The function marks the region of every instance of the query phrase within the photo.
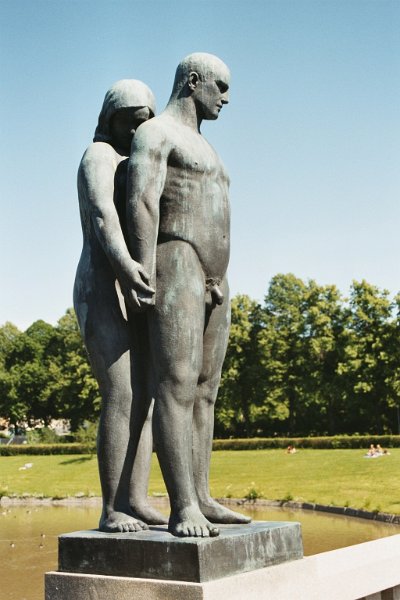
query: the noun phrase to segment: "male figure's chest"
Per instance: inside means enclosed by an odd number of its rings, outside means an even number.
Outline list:
[[[204,175],[211,176],[218,173],[223,167],[218,156],[210,144],[199,134],[185,132],[186,135],[179,134],[175,136],[174,143],[171,150],[168,162],[168,166],[175,170],[181,171],[183,176],[196,178]]]

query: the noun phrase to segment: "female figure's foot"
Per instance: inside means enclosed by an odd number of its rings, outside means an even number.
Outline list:
[[[176,512],[171,512],[168,527],[168,531],[173,535],[179,537],[214,537],[219,535],[219,530],[208,521],[200,511],[198,507],[193,505]]]
[[[213,499],[209,498],[203,502],[199,502],[200,509],[202,513],[211,523],[228,524],[245,524],[250,522],[251,518],[240,513],[231,510],[223,506]]]
[[[130,532],[135,532],[144,530],[148,528],[147,524],[131,515],[123,512],[115,511],[111,511],[107,514],[103,514],[99,523],[99,530],[107,533]]]

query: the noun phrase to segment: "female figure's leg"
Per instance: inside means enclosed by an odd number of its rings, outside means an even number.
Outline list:
[[[74,303],[83,339],[88,352],[93,372],[98,382],[102,399],[102,407],[99,425],[97,449],[99,470],[103,499],[103,509],[99,527],[103,531],[136,531],[147,527],[138,514],[134,513],[130,506],[130,490],[135,483],[131,481],[135,457],[137,453],[143,419],[142,415],[148,413],[149,405],[143,405],[146,395],[138,392],[137,397],[133,402],[133,388],[139,391],[141,382],[132,383],[137,371],[132,364],[132,336],[126,320],[122,312],[115,286],[115,279],[112,274],[104,273],[93,277],[93,272],[80,273],[79,268],[75,288]],[[145,444],[140,451],[141,461],[137,461],[135,471],[140,483],[139,487],[145,495],[144,506],[147,500],[148,465],[151,459],[151,449]]]
[[[149,525],[168,524],[168,519],[148,503],[148,486],[153,448],[152,419],[153,415],[154,401],[151,385],[151,361],[148,334],[147,314],[133,314],[128,311],[128,315],[131,338],[131,352],[133,391],[132,431],[139,439],[138,445],[131,476],[129,494],[130,506],[135,516]]]

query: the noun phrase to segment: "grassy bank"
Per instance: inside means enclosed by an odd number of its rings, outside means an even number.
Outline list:
[[[320,450],[304,449],[292,456],[281,450],[218,451],[213,453],[210,483],[212,494],[216,497],[227,497],[242,498],[253,490],[254,495],[271,499],[292,500],[367,509],[400,514],[400,482],[398,476],[400,469],[400,449],[392,449],[390,455],[374,459],[363,458],[363,450]],[[96,458],[88,455],[74,456],[54,456],[24,456],[0,457],[0,493],[8,495],[41,495],[51,497],[63,497],[79,495],[100,495]],[[149,494],[164,493],[165,489],[155,455],[149,487]],[[19,470],[27,463],[32,463],[33,467]]]

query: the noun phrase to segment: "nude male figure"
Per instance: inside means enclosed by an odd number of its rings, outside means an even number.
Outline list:
[[[149,275],[149,283],[156,293],[136,289],[139,303],[147,313],[152,360],[154,403],[153,428],[157,452],[171,504],[169,530],[173,535],[205,537],[218,535],[219,531],[212,523],[246,523],[251,519],[222,507],[210,497],[208,478],[213,436],[214,408],[228,337],[230,321],[229,291],[226,275],[229,258],[230,211],[228,196],[229,179],[224,167],[215,151],[199,132],[202,119],[216,120],[223,106],[228,103],[230,74],[225,64],[212,54],[197,53],[188,56],[178,65],[171,97],[164,113],[142,125],[134,138],[128,167],[127,210],[128,242],[132,256]]]

